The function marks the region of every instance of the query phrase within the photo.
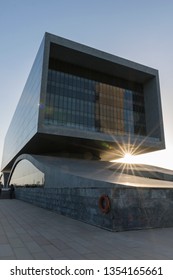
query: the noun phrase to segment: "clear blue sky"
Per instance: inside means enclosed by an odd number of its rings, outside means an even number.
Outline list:
[[[173,22],[173,1],[169,0],[48,0],[0,0],[0,32],[1,36],[0,45],[0,163],[1,161],[4,138],[25,83],[35,57],[37,51],[45,31],[85,44],[122,57],[150,66],[159,70],[163,114],[164,118],[165,132],[167,149],[161,152],[153,153],[151,155],[143,157],[143,161],[152,164],[168,167],[173,169],[173,127],[172,123],[173,119],[173,38],[172,34]]]

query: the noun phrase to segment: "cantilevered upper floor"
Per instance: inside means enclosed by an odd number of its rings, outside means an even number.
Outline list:
[[[17,157],[24,153],[56,156],[65,155],[69,157],[75,156],[107,160],[122,156],[124,152],[130,152],[134,154],[148,152],[165,148],[163,124],[158,71],[154,69],[104,52],[54,35],[46,33],[44,37],[20,99],[9,128],[5,139],[2,166],[2,170],[9,171]]]

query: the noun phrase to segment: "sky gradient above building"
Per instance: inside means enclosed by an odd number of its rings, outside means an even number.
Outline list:
[[[172,13],[173,9],[173,2],[168,0],[162,1],[158,0],[148,1],[150,0],[140,1],[134,0],[130,1],[110,0],[106,1],[100,0],[89,0],[85,1],[75,0],[52,0],[48,1],[44,0],[28,0],[24,1],[20,0],[8,0],[0,4],[0,29],[2,36],[0,47],[0,82],[1,86],[0,95],[0,116],[1,121],[0,136],[0,160],[1,162],[4,138],[25,84],[28,75],[45,31],[67,38],[124,58],[155,68],[159,70],[160,84],[166,143],[166,150],[152,153],[149,155],[140,156],[139,161],[145,163],[162,166],[173,169],[172,155],[173,153],[173,132],[172,123],[173,115],[172,104],[173,100],[172,93],[173,87],[172,82],[173,40],[171,35],[173,23]]]

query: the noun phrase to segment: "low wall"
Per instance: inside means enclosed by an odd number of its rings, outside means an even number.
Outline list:
[[[0,199],[9,199],[10,197],[10,190],[8,189],[3,189],[1,190]]]
[[[55,211],[60,214],[97,226],[114,231],[118,231],[164,227],[169,227],[173,226],[173,189],[151,188],[139,188],[120,186],[115,187],[101,188],[42,188],[20,188],[16,189],[15,194],[16,198],[50,210]],[[110,211],[106,214],[101,211],[98,204],[100,196],[104,194],[109,196],[110,202]]]

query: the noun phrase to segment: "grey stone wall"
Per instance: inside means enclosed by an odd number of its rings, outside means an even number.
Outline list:
[[[2,189],[0,196],[0,199],[9,199],[10,197],[10,190],[8,189]]]
[[[118,186],[113,188],[53,188],[33,189],[22,188],[16,190],[16,198],[50,210],[55,211],[60,214],[98,226],[109,230],[118,231],[164,227],[168,227],[173,226],[173,189],[147,188],[139,188]],[[109,196],[111,204],[111,208],[109,213],[105,214],[99,209],[98,202],[99,198],[103,193]]]
[[[98,206],[98,199],[103,193],[107,193],[111,198],[111,189],[95,188],[49,188],[42,189],[23,188],[15,190],[15,195],[17,199],[20,199],[33,204],[56,212],[63,215],[79,220],[98,226],[106,228],[112,230],[111,212],[106,215],[103,215]]]
[[[122,188],[112,189],[112,209],[114,217],[113,220],[113,230],[121,231],[122,230],[144,229],[151,228],[169,227],[173,226],[173,189],[147,188]]]

